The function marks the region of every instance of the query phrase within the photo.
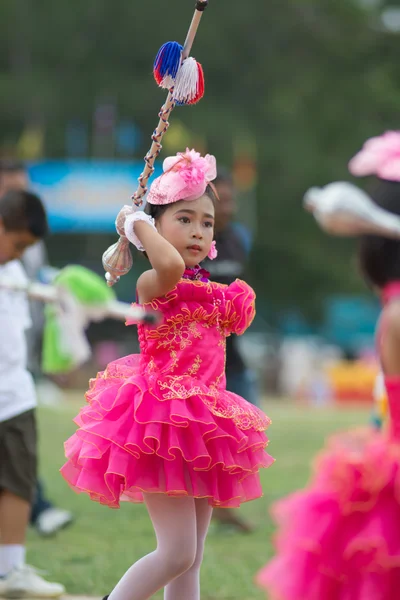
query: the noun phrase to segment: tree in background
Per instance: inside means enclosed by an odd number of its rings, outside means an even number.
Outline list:
[[[257,149],[258,181],[256,193],[258,226],[253,262],[253,274],[257,271],[258,297],[273,307],[298,305],[311,316],[317,316],[323,296],[338,290],[350,292],[362,289],[359,278],[348,271],[351,242],[333,243],[320,233],[310,217],[302,212],[301,199],[306,188],[348,176],[346,163],[368,136],[399,126],[400,85],[398,74],[398,38],[383,30],[378,12],[386,3],[364,4],[359,0],[252,0],[249,5],[212,1],[192,53],[204,64],[206,75],[206,97],[197,107],[176,109],[169,135],[176,144],[189,142],[209,148],[222,164],[232,165],[240,152],[240,140],[252,139]],[[87,154],[92,156],[96,110],[103,105],[114,107],[113,121],[133,120],[144,134],[131,158],[141,158],[146,151],[157,113],[165,94],[156,90],[151,74],[152,61],[160,45],[168,39],[182,40],[193,5],[186,0],[174,0],[165,12],[161,0],[138,3],[131,0],[72,0],[56,3],[51,0],[2,0],[0,7],[0,144],[3,154],[16,150],[20,153],[64,158],[66,151],[66,132],[71,122],[83,123],[88,133]]]

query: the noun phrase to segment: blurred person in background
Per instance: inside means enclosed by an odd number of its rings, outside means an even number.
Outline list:
[[[32,376],[27,367],[27,348],[26,331],[30,326],[29,304],[25,294],[0,287],[0,503],[0,596],[10,598],[58,597],[66,591],[62,585],[45,581],[36,570],[25,562],[26,537],[32,505],[36,491],[37,475],[36,393]],[[27,279],[19,259],[26,248],[40,240],[47,232],[47,219],[43,205],[38,197],[24,190],[13,190],[0,197],[0,276],[17,284],[26,285]]]
[[[252,244],[252,236],[250,232],[243,224],[235,222],[236,204],[236,192],[232,175],[227,169],[219,168],[217,177],[214,183],[219,197],[216,207],[215,238],[218,255],[213,261],[206,259],[203,267],[210,272],[211,280],[228,285],[234,282],[238,278],[243,280]],[[233,334],[226,339],[226,389],[242,397],[259,407],[259,400],[255,378],[246,365],[240,350],[237,336]],[[226,525],[243,532],[250,532],[252,528],[248,523],[238,517],[232,509],[214,509],[213,518],[221,524]]]
[[[307,486],[278,500],[270,509],[275,526],[275,554],[257,575],[257,582],[264,590],[269,600],[367,600],[396,600],[399,596],[400,574],[400,503],[399,499],[400,449],[400,241],[398,235],[400,211],[400,131],[392,131],[367,141],[362,150],[349,162],[349,172],[356,177],[374,176],[368,181],[367,194],[354,186],[340,182],[331,185],[343,186],[339,208],[331,214],[330,224],[346,223],[346,235],[358,238],[358,265],[366,284],[380,299],[382,308],[376,328],[376,349],[382,373],[377,382],[375,392],[378,411],[369,428],[357,427],[331,435],[313,463],[312,476]],[[334,204],[332,186],[317,190],[319,206],[326,208],[326,215]],[[324,229],[322,213],[313,208],[318,224]],[[333,227],[328,233],[339,235]],[[387,422],[381,431],[383,416]]]
[[[31,523],[41,535],[53,535],[73,522],[73,516],[71,512],[55,507],[45,494],[43,482],[39,479],[37,485],[35,501],[32,507],[31,518]],[[43,316],[43,306],[41,302],[30,301],[30,309],[32,326],[27,332],[28,354],[28,367],[36,379],[41,376],[40,361],[42,334],[44,321]],[[23,162],[12,160],[0,160],[0,197],[12,190],[21,190],[25,191],[29,189],[29,175]],[[21,258],[23,267],[29,280],[37,280],[42,269],[48,265],[48,260],[44,240],[39,240],[25,250]]]

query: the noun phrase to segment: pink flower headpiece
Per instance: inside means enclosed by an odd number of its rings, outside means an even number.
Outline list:
[[[203,157],[197,151],[187,149],[185,153],[178,153],[176,157],[169,157],[164,160],[163,167],[164,173],[154,181],[147,195],[147,202],[154,205],[164,205],[173,203],[182,200],[192,201],[200,197],[205,193],[207,187],[217,176],[216,158],[210,154]]]
[[[400,131],[389,131],[378,137],[374,137],[366,141],[362,149],[349,163],[349,172],[355,176],[361,176],[374,175],[382,179],[400,182]]]

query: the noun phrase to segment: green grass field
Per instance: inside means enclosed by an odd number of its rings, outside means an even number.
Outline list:
[[[84,495],[75,495],[57,472],[63,461],[63,441],[76,429],[71,420],[80,404],[70,401],[57,408],[41,407],[39,413],[41,475],[45,478],[49,494],[58,506],[72,510],[76,517],[76,523],[53,539],[42,539],[33,530],[28,535],[28,562],[48,572],[48,578],[64,583],[69,594],[83,594],[99,596],[109,593],[119,578],[132,563],[153,549],[155,543],[151,525],[143,506],[124,504],[120,510],[112,510],[92,502]],[[272,554],[271,536],[273,529],[268,516],[268,507],[271,502],[305,484],[309,475],[310,460],[322,445],[326,435],[338,429],[366,422],[369,414],[364,410],[306,409],[272,401],[266,403],[266,410],[273,422],[269,432],[271,453],[276,459],[276,463],[262,474],[265,497],[242,507],[242,514],[256,526],[256,532],[250,535],[223,533],[215,528],[209,534],[202,571],[202,600],[265,600],[265,595],[255,587],[253,580],[255,573]]]

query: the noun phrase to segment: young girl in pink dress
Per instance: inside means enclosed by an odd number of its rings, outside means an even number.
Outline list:
[[[75,420],[80,429],[65,443],[67,462],[60,471],[75,491],[87,493],[91,499],[116,509],[122,500],[145,503],[154,527],[157,543],[155,551],[135,563],[122,578],[110,595],[110,600],[145,600],[164,587],[166,600],[200,600],[199,574],[205,540],[213,507],[237,507],[242,503],[260,497],[262,493],[258,470],[271,465],[273,459],[266,453],[267,439],[265,432],[270,422],[262,411],[225,389],[225,340],[231,333],[242,334],[253,320],[255,294],[247,284],[237,279],[231,286],[212,283],[199,264],[207,255],[216,256],[213,241],[215,204],[217,200],[211,182],[216,176],[215,158],[189,151],[164,160],[164,174],[154,181],[147,198],[146,212],[133,212],[125,218],[125,234],[141,251],[145,251],[152,268],[144,273],[137,282],[138,301],[143,305],[162,314],[163,322],[158,326],[138,325],[141,354],[128,356],[112,363],[92,381],[86,395],[87,403]]]
[[[276,556],[258,573],[257,582],[267,591],[269,600],[394,600],[400,597],[400,240],[378,235],[364,235],[360,240],[359,261],[365,279],[381,296],[383,308],[377,332],[378,347],[387,395],[389,424],[387,430],[381,433],[373,428],[353,431],[334,436],[316,462],[312,481],[306,489],[295,493],[275,504],[272,512],[279,529],[276,538]],[[381,224],[388,229],[397,227],[400,211],[400,133],[369,141],[349,165],[353,174],[374,174],[377,178],[371,190],[372,200],[384,210],[376,212]]]

